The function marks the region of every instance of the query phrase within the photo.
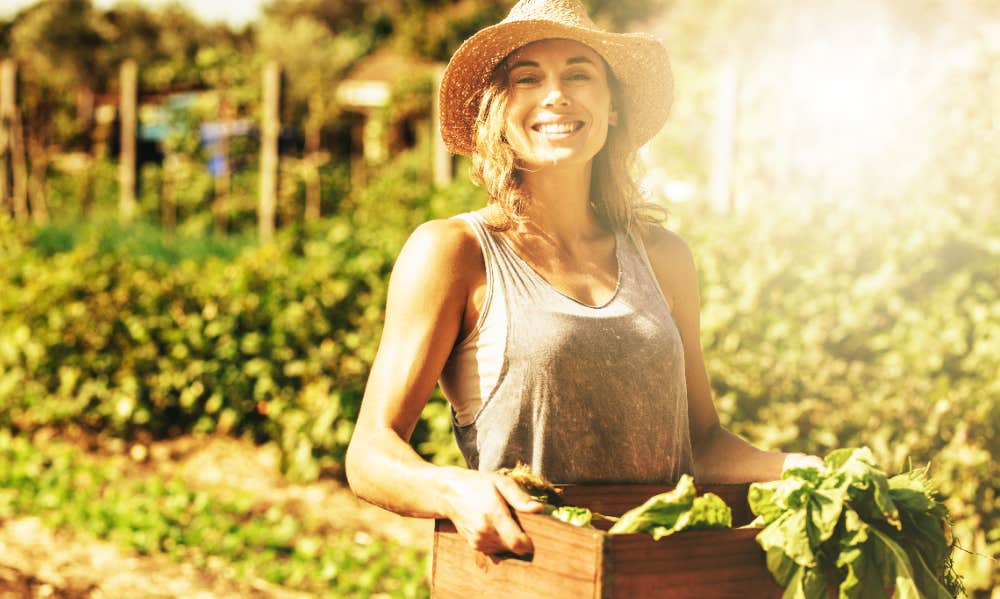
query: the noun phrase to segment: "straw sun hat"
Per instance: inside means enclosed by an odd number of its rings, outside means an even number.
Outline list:
[[[628,121],[634,148],[641,146],[662,127],[669,113],[672,99],[673,81],[666,49],[660,41],[651,35],[638,33],[613,33],[598,28],[589,17],[579,0],[520,0],[501,23],[484,28],[465,41],[453,55],[444,72],[440,89],[441,134],[448,148],[454,154],[471,155],[474,146],[473,139],[480,98],[496,66],[511,52],[529,43],[543,39],[560,38],[574,40],[586,45],[602,56],[621,85],[623,112]]]

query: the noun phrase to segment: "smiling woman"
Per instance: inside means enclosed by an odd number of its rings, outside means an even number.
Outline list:
[[[614,125],[617,119],[612,105],[607,70],[603,60],[593,50],[574,40],[552,39],[527,44],[508,57],[500,71],[508,81],[498,82],[509,90],[505,127],[509,143],[526,170],[535,170],[548,166],[590,162],[605,143],[609,125]]]
[[[665,47],[651,35],[610,33],[595,27],[578,0],[521,0],[502,23],[480,30],[455,52],[443,76],[440,95],[442,137],[454,153],[472,155],[475,176],[489,195],[485,208],[420,226],[405,244],[390,279],[385,326],[346,461],[348,479],[358,496],[404,515],[449,518],[471,545],[482,552],[530,552],[531,543],[509,512],[543,509],[498,469],[524,462],[538,475],[558,483],[664,483],[691,472],[702,482],[742,482],[777,478],[785,466],[819,464],[818,458],[758,450],[721,427],[712,399],[699,340],[698,280],[686,242],[656,224],[627,170],[631,156],[665,124],[672,97],[672,79]],[[437,381],[452,406],[456,438],[470,469],[435,467],[421,460],[406,442]]]

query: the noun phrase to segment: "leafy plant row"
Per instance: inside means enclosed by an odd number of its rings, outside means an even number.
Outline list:
[[[36,513],[49,526],[87,532],[145,554],[167,554],[176,560],[204,568],[224,564],[242,578],[258,577],[283,586],[331,597],[356,596],[427,597],[423,577],[428,557],[422,552],[368,535],[348,522],[336,530],[293,514],[278,506],[259,506],[246,496],[222,497],[208,492],[191,490],[182,480],[157,476],[129,477],[115,460],[96,460],[83,456],[77,448],[64,443],[34,444],[26,438],[0,430],[0,519]]]
[[[113,227],[72,240],[54,253],[51,241],[39,248],[46,234],[16,228],[11,221],[0,221],[0,424],[28,431],[43,425],[72,422],[110,434],[126,436],[218,431],[276,441],[283,450],[287,472],[309,480],[324,471],[337,471],[352,431],[368,369],[378,343],[388,275],[394,258],[410,230],[437,211],[451,211],[471,197],[463,186],[431,191],[405,163],[354,197],[351,209],[308,230],[286,230],[272,246],[223,247],[216,257],[202,240],[157,238],[147,226],[131,232]],[[433,455],[450,434],[448,417],[437,400],[437,421],[420,427],[415,441]],[[184,257],[185,247],[193,251],[194,258]]]

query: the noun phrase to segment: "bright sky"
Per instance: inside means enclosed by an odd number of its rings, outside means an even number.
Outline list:
[[[186,6],[191,12],[207,22],[220,21],[225,21],[234,26],[241,26],[256,19],[259,15],[261,6],[267,0],[136,0],[141,4],[149,6],[160,6],[173,2]],[[0,0],[0,18],[9,18],[22,8],[33,4],[36,0]],[[119,3],[119,0],[92,0],[95,6],[104,9]]]

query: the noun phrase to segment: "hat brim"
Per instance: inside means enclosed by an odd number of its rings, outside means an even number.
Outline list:
[[[547,20],[523,20],[496,24],[481,30],[465,41],[453,55],[442,77],[440,96],[441,135],[448,149],[454,154],[471,155],[480,99],[496,66],[513,51],[535,41],[556,38],[574,40],[586,45],[602,56],[620,84],[624,117],[628,122],[633,149],[645,144],[661,129],[669,114],[673,96],[673,79],[666,50],[663,44],[653,36],[640,33],[613,33],[570,26]]]

